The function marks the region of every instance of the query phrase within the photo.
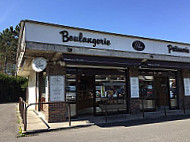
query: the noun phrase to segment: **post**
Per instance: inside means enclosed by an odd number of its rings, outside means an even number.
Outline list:
[[[143,116],[143,120],[144,118],[144,103],[143,98],[141,98],[142,108]]]
[[[165,116],[167,116],[166,111],[166,106],[164,104],[164,110]]]
[[[68,103],[68,114],[69,122],[69,126],[71,126],[71,110],[70,103]]]
[[[186,113],[185,106],[185,96],[183,96],[183,107],[184,115]]]
[[[166,99],[165,97],[165,101],[164,110],[165,116],[167,116],[166,111]]]
[[[107,104],[108,100],[106,100],[105,107],[105,114],[106,124],[107,122]],[[107,99],[108,99],[108,98],[107,97]]]
[[[21,107],[22,105],[21,110],[22,108],[21,112],[21,116],[24,124],[24,117],[25,111],[24,113],[25,109],[24,111],[24,104],[22,99]]]
[[[20,106],[21,103],[20,100],[20,96],[19,99],[19,112],[21,112],[20,108],[21,104]]]
[[[26,104],[25,102],[24,109],[24,131],[28,130],[27,129],[27,111],[28,105],[26,108]],[[30,106],[30,105],[29,104],[29,106]]]

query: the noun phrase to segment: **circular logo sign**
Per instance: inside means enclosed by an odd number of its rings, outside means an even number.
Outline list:
[[[133,48],[138,51],[143,51],[145,48],[145,44],[141,41],[136,40],[136,41],[133,42],[132,45]]]
[[[46,68],[47,64],[46,59],[45,59],[41,57],[37,57],[39,58],[35,58],[32,63],[32,69],[37,72],[41,72],[42,71]]]

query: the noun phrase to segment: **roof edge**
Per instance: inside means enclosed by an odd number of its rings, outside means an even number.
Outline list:
[[[21,22],[22,22],[26,23],[25,22],[38,24],[52,26],[58,27],[62,27],[72,29],[82,30],[91,32],[102,33],[112,35],[127,37],[136,38],[140,38],[146,40],[150,40],[163,42],[167,42],[177,44],[181,44],[190,46],[190,43],[183,42],[179,42],[175,41],[165,40],[153,38],[149,38],[138,36],[129,35],[114,33],[115,32],[110,32],[100,31],[88,29],[76,27],[67,26],[58,24],[43,22],[32,20],[24,19],[26,20],[21,20]]]

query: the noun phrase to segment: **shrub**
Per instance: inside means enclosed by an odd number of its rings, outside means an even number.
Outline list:
[[[4,74],[0,74],[0,101],[1,103],[10,102],[18,102],[19,97],[21,97],[25,99],[25,94],[28,80],[27,79],[27,78],[20,77],[14,76],[9,76]]]

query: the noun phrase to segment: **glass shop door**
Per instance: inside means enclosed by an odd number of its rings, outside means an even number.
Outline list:
[[[169,77],[169,108],[172,109],[178,109],[178,100],[177,89],[176,78],[174,77]]]
[[[141,98],[143,102],[140,105],[140,109],[143,109],[144,106],[144,110],[147,111],[155,111],[156,109],[156,96],[155,91],[154,80],[154,76],[142,75],[140,76],[139,77],[139,83],[140,93],[139,91],[140,95],[140,99]]]
[[[78,86],[77,91],[77,112],[79,115],[84,114],[93,114],[94,112],[94,97],[95,87],[94,83],[95,79],[94,80],[94,75],[89,75],[83,74],[78,76],[77,77],[77,88]]]
[[[167,75],[169,76],[158,76],[156,80],[157,85],[156,90],[158,97],[158,106],[159,108],[163,108],[165,106],[169,108],[170,109],[177,109],[178,107],[178,99],[177,90],[176,81],[176,77],[171,75]]]

